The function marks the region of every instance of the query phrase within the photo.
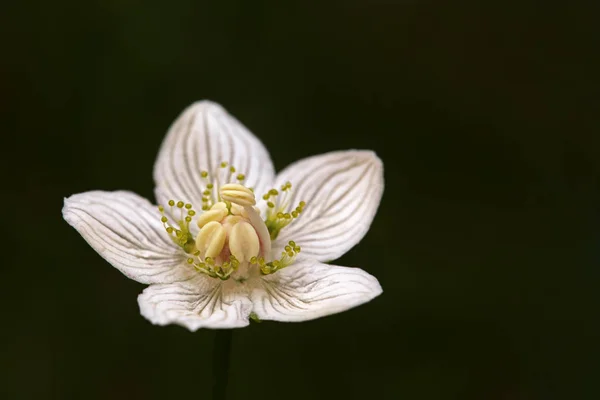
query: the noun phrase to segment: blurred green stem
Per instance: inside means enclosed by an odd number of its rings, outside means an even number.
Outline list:
[[[230,355],[231,351],[232,333],[232,329],[221,329],[216,331],[215,339],[213,349],[213,373],[214,377],[213,394],[213,400],[225,400],[229,374]]]

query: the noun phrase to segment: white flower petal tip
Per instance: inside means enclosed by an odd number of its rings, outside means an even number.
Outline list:
[[[145,289],[138,297],[138,302],[141,314],[153,324],[162,326],[172,324],[176,324],[184,327],[191,331],[195,331],[201,328],[222,329],[241,328],[249,325],[249,316],[253,305],[244,293],[224,289],[225,285],[203,276],[199,276],[189,281],[179,282],[173,284],[153,285]]]
[[[297,263],[263,279],[260,286],[256,287],[251,296],[256,314],[260,319],[290,322],[298,322],[310,320],[345,311],[368,302],[381,294],[382,289],[377,279],[361,269],[322,264],[311,260],[305,260]]]
[[[384,190],[383,162],[373,151],[363,150],[349,150],[328,153],[307,158],[292,164],[278,174],[276,182],[280,185],[290,182],[292,186],[289,202],[294,205],[302,201],[306,203],[305,209],[299,218],[281,231],[274,246],[275,251],[279,251],[291,239],[302,245],[303,256],[313,258],[320,261],[329,261],[337,259],[360,241],[368,231],[379,206]]]
[[[165,233],[157,209],[146,200],[131,192],[121,191],[113,192],[93,191],[74,195],[65,199],[62,211],[63,218],[81,234],[91,247],[95,250],[107,261],[129,278],[142,283],[167,283],[191,278],[195,272],[185,264],[185,258],[177,252],[177,248]]]
[[[203,192],[209,182],[214,185],[212,196],[217,196],[221,184],[243,182],[244,186],[252,188],[258,193],[262,193],[273,181],[275,175],[273,166],[268,152],[262,143],[241,123],[218,104],[208,101],[199,101],[186,108],[170,127],[161,147],[154,167],[155,193],[159,203],[163,204],[172,199],[191,203],[198,208],[202,206]]]

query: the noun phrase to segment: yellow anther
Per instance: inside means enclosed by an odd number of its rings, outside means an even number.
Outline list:
[[[269,191],[269,195],[273,196],[277,196],[278,195],[278,191],[275,189],[270,189]]]
[[[188,258],[187,261],[188,264],[192,264],[194,262],[193,258]]]
[[[297,244],[293,241],[289,241],[288,244],[293,247],[297,246],[295,245]]]
[[[215,221],[211,221],[204,225],[200,231],[196,239],[196,247],[204,258],[206,259],[218,256],[224,247],[227,236],[226,231],[220,223]]]
[[[175,229],[171,227],[167,227],[166,229],[167,233],[172,234],[174,230]]]
[[[211,208],[211,210],[227,210],[227,204],[224,202],[216,202]]]
[[[242,215],[243,211],[244,210],[242,206],[235,204],[231,204],[230,210],[233,215]]]
[[[235,167],[231,166],[230,168],[230,172],[233,173],[237,172],[236,171]]]
[[[164,212],[164,208],[161,204],[158,208],[159,210],[159,212],[163,213]]]
[[[270,267],[266,265],[262,265],[264,266],[260,266],[261,272],[266,275],[271,273],[272,272]]]
[[[274,203],[269,201],[268,203],[267,201],[267,206],[270,208],[274,208],[275,206],[275,204]]]
[[[188,203],[189,204],[185,204],[185,208],[189,210],[192,208],[192,205]]]
[[[243,174],[238,174],[236,178],[238,179],[236,180],[243,181],[245,179],[245,175]]]
[[[169,206],[173,207],[175,205],[175,201],[173,200],[169,200],[168,202]]]
[[[206,171],[201,171],[201,177],[204,178],[208,177],[208,172]]]
[[[210,222],[219,222],[226,217],[228,213],[226,209],[214,209],[206,211],[200,215],[199,215],[197,219],[197,223],[199,228],[203,228],[207,224]]]
[[[193,216],[197,213],[193,210],[189,210],[188,213],[189,216]]]
[[[252,206],[256,204],[256,201],[253,192],[249,189],[242,185],[234,183],[230,183],[225,185],[221,187],[220,192],[220,196],[225,200],[243,206]]]
[[[263,200],[269,200],[270,196],[268,193],[262,196]]]
[[[299,206],[300,207],[302,208],[306,206],[306,202],[304,201],[300,201]]]
[[[214,185],[211,183],[210,183],[206,185],[206,188],[210,190],[213,189]]]
[[[227,167],[228,163],[226,161],[222,161],[224,162],[221,162],[220,167],[223,168]]]
[[[257,258],[258,257],[254,256],[250,258],[249,262],[252,264],[256,264],[257,262]]]
[[[184,207],[184,203],[183,201],[179,201],[178,203],[177,201],[177,206],[178,208],[182,208]]]
[[[297,218],[299,216],[299,212],[296,210],[295,210],[291,212],[291,214],[293,218]]]
[[[260,248],[260,243],[257,234],[252,225],[246,222],[239,222],[233,226],[229,238],[229,248],[231,252],[236,258],[238,260],[242,262],[247,261],[258,255]]]
[[[161,222],[165,223],[168,222],[168,218],[164,216],[162,217],[161,218]]]

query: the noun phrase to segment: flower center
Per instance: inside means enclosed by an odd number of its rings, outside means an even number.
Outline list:
[[[253,273],[271,274],[293,263],[301,248],[293,241],[288,242],[278,259],[271,257],[271,241],[275,239],[281,230],[299,216],[306,204],[303,200],[289,213],[291,183],[284,184],[281,188],[282,196],[274,188],[262,197],[267,203],[267,216],[265,221],[261,218],[253,190],[241,184],[246,177],[242,174],[235,176],[236,183],[230,183],[236,170],[226,162],[222,162],[220,170],[211,181],[207,171],[201,172],[201,177],[206,180],[202,201],[202,213],[197,216],[191,205],[180,201],[169,200],[171,218],[175,220],[176,224],[171,224],[163,206],[158,206],[162,215],[161,219],[170,238],[188,254],[187,263],[193,266],[197,271],[214,278],[225,280],[231,277],[239,281],[245,280]],[[190,226],[194,219],[200,231],[196,235],[192,234]]]

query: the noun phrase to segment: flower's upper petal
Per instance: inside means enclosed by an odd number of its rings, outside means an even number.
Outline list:
[[[249,322],[248,318],[251,311],[252,305],[246,293],[237,290],[240,286],[235,282],[225,282],[198,274],[192,279],[186,281],[160,285],[152,285],[145,289],[138,298],[141,314],[154,324],[159,325],[177,324],[185,327],[192,331],[202,328],[237,328],[247,326]]]
[[[256,283],[251,295],[253,310],[260,319],[284,321],[305,321],[344,311],[367,302],[383,292],[377,279],[360,269],[323,264],[313,260],[304,259],[271,275],[264,277]]]
[[[201,176],[202,170],[209,173],[217,194],[219,187],[227,177],[224,169],[220,168],[221,162],[226,161],[236,168],[235,176],[242,172],[246,177],[244,185],[254,188],[256,193],[263,193],[274,182],[274,169],[268,153],[262,143],[245,127],[218,104],[208,101],[201,101],[193,104],[184,110],[170,128],[161,147],[154,168],[155,192],[159,204],[166,204],[169,199],[180,200],[192,204],[199,209],[201,205],[202,193],[207,183]],[[219,180],[218,173],[223,175]]]
[[[64,219],[78,231],[83,237],[102,257],[128,277],[142,283],[168,283],[187,279],[195,273],[185,262],[182,250],[171,241],[160,221],[161,217],[156,207],[143,198],[133,193],[124,191],[110,192],[92,191],[74,195],[65,199],[62,212]]]
[[[333,260],[341,256],[361,240],[368,230],[379,205],[384,187],[382,162],[372,151],[351,150],[332,152],[303,159],[290,165],[278,174],[276,181],[279,186],[287,181],[292,182],[291,205],[295,207],[303,199],[307,204],[299,218],[283,229],[272,246],[276,255],[291,239],[301,246],[303,255],[323,262]]]

